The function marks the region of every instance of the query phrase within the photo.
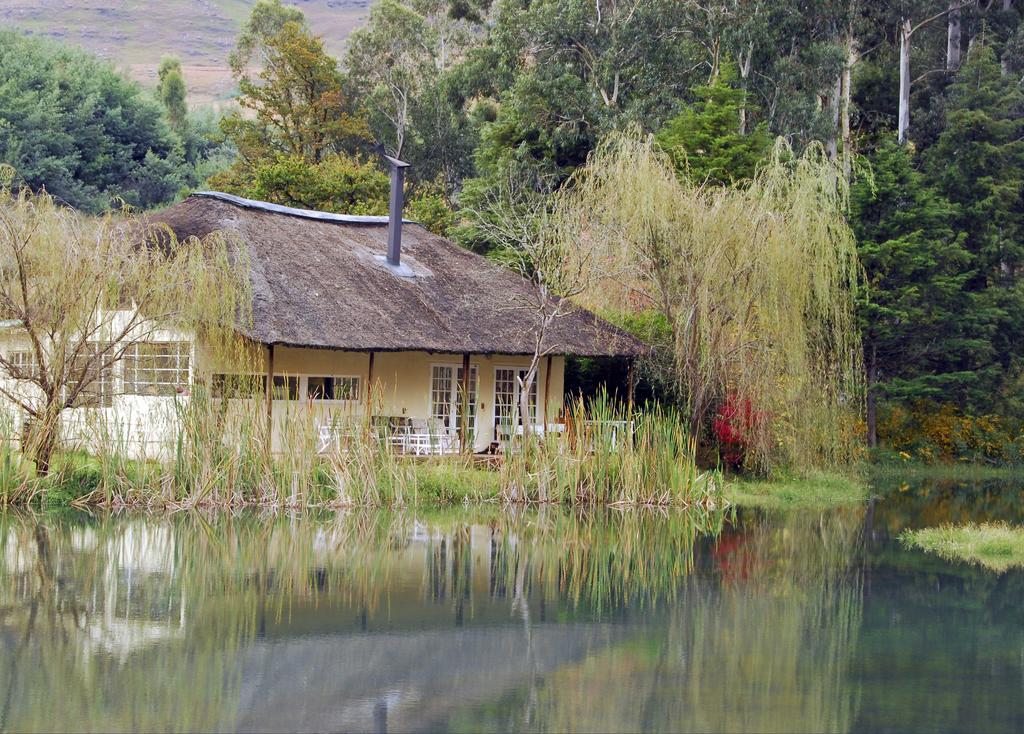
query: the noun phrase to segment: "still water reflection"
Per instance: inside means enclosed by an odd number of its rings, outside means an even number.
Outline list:
[[[10,515],[0,518],[0,727],[14,731],[90,730],[639,731],[1018,731],[1024,728],[1024,573],[999,575],[902,549],[893,539],[903,527],[971,514],[1017,512],[985,500],[987,488],[899,487],[874,505],[839,510],[693,519],[674,514],[453,511],[441,514],[347,513],[319,516],[39,517]]]

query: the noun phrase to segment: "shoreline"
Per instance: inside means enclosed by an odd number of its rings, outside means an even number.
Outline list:
[[[734,507],[767,510],[813,509],[821,510],[863,503],[880,495],[878,484],[908,479],[979,481],[1024,477],[1024,467],[995,467],[980,465],[864,464],[848,472],[816,470],[803,477],[753,478],[738,476],[719,476],[719,496],[696,502],[681,501],[667,494],[660,501],[600,500],[541,500],[531,497],[510,497],[499,470],[454,462],[419,462],[412,466],[408,488],[394,496],[376,495],[378,501],[367,501],[365,491],[360,498],[346,497],[303,499],[303,492],[286,500],[268,491],[264,498],[220,496],[215,487],[191,497],[168,496],[173,479],[171,474],[134,485],[127,476],[108,477],[92,457],[70,456],[62,470],[49,478],[36,478],[37,488],[15,500],[0,501],[4,508],[46,510],[182,512],[192,510],[215,511],[330,511],[356,509],[406,510],[493,507],[517,509],[536,507],[562,507],[570,509],[652,509],[670,511],[718,511]],[[338,492],[327,485],[318,490]]]

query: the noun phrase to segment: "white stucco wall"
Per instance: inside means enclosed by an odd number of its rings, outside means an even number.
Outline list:
[[[289,432],[315,432],[318,426],[351,416],[374,415],[429,419],[431,412],[431,378],[433,365],[462,366],[462,355],[415,352],[375,352],[370,376],[370,353],[276,347],[274,351],[274,375],[298,377],[298,400],[273,400],[275,450],[287,450]],[[177,414],[181,401],[190,399],[188,390],[176,397],[124,395],[119,381],[111,407],[69,409],[64,413],[63,438],[68,443],[86,448],[100,441],[120,446],[126,454],[155,458],[170,456],[179,433]],[[505,355],[472,355],[471,364],[478,370],[477,417],[474,450],[484,451],[493,440],[495,370],[502,367],[527,368],[530,357]],[[543,359],[537,381],[539,423],[553,423],[563,408],[565,357],[555,356]],[[202,348],[193,348],[190,363],[190,384],[198,380],[209,381],[213,374],[231,372],[267,374],[267,348],[254,345],[246,369],[224,369]],[[310,376],[360,377],[360,399],[352,401],[311,401],[306,398],[306,380]],[[17,440],[24,416],[10,401],[0,397],[0,405],[8,416],[7,439]],[[14,329],[0,333],[0,349],[7,353],[30,349],[26,336]],[[186,341],[182,335],[169,332],[154,335],[154,341]],[[4,388],[21,391],[26,387],[0,375]],[[262,398],[249,405],[265,411]]]
[[[329,424],[335,416],[364,415],[371,404],[373,415],[427,418],[431,415],[431,378],[433,365],[462,366],[462,355],[415,352],[374,352],[371,378],[369,353],[282,347],[274,348],[274,375],[299,377],[299,401],[274,400],[274,415],[294,415],[306,411],[312,411],[314,422]],[[477,404],[477,428],[474,449],[481,452],[493,441],[495,369],[503,367],[524,368],[529,367],[530,357],[506,355],[472,355],[470,363],[478,370]],[[554,422],[563,407],[565,357],[552,356],[549,384],[547,358],[543,359],[538,377],[538,422]],[[357,402],[306,401],[306,379],[310,376],[359,376],[361,384],[362,399]],[[252,371],[265,373],[267,363],[265,347],[252,357]],[[219,371],[215,365],[200,359],[200,372],[208,375]],[[543,410],[546,383],[548,404],[545,417]]]
[[[131,456],[157,458],[169,455],[179,432],[177,400],[187,399],[187,391],[180,397],[128,395],[116,388],[110,407],[70,408],[62,411],[61,440],[66,447],[87,449],[100,443],[117,447]],[[26,416],[23,408],[0,394],[0,439],[14,442],[19,441]],[[17,329],[6,329],[0,333],[0,348],[6,355],[19,351],[31,351],[31,344],[24,332]],[[0,369],[0,383],[5,389],[29,401],[40,401],[41,393],[34,385],[14,380]],[[150,342],[183,342],[191,347],[190,336],[169,330],[156,330],[150,336]],[[195,374],[195,354],[193,349],[189,381]],[[117,328],[121,325],[116,318],[110,328]],[[120,381],[120,364],[114,369]]]

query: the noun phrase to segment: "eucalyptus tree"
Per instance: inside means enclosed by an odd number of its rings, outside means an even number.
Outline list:
[[[236,45],[228,57],[228,62],[234,77],[240,78],[265,65],[271,50],[271,42],[282,30],[286,23],[296,23],[305,31],[309,30],[304,14],[296,7],[285,5],[279,0],[257,0],[240,32]]]
[[[760,0],[741,2],[734,0],[697,0],[686,4],[685,31],[695,62],[707,73],[706,82],[712,82],[727,65],[734,63],[739,75],[738,86],[747,92],[747,99],[760,110],[760,117],[741,106],[741,131],[760,121],[766,122],[774,133],[787,136],[797,147],[812,140],[826,141],[835,156],[841,116],[844,112],[843,70],[848,58],[847,37],[858,12],[858,0],[817,0],[807,3],[783,3]]]
[[[507,65],[546,81],[554,81],[564,76],[575,78],[583,93],[593,96],[597,117],[603,129],[613,128],[621,117],[644,122],[659,121],[671,110],[676,100],[685,97],[690,84],[707,78],[698,74],[685,43],[687,17],[684,3],[667,0],[600,0],[596,2],[581,0],[539,0],[526,4],[506,0],[498,6],[492,41],[500,50]]]
[[[906,142],[910,123],[911,88],[913,83],[923,78],[912,79],[911,72],[912,41],[915,36],[939,20],[946,20],[948,27],[946,35],[944,71],[954,72],[959,67],[961,43],[960,19],[963,9],[978,5],[978,0],[947,0],[940,9],[935,1],[905,0],[901,3],[898,38],[899,58],[899,107],[897,117],[897,138],[900,143]]]
[[[480,9],[472,4],[447,0],[383,0],[372,7],[368,22],[350,36],[345,64],[354,85],[369,113],[371,129],[376,140],[384,145],[390,155],[403,157],[411,129],[416,124],[417,102],[436,80],[463,58],[467,50],[479,42],[482,37]]]
[[[486,46],[474,56],[489,59],[493,84],[478,93],[476,105],[480,113],[479,141],[473,158],[477,176],[465,180],[459,201],[469,208],[478,209],[486,196],[512,168],[528,186],[520,188],[526,198],[559,188],[585,160],[604,134],[634,122],[653,129],[660,125],[689,93],[690,84],[707,78],[694,67],[685,39],[685,4],[669,0],[603,0],[599,2],[540,0],[528,3],[501,0],[491,13],[493,25]],[[461,241],[483,252],[496,247],[471,220],[457,232]]]
[[[337,62],[324,51],[322,39],[314,35],[301,23],[289,19],[272,35],[263,39],[264,56],[261,69],[254,75],[244,68],[237,77],[240,90],[239,105],[250,114],[236,113],[222,120],[222,129],[236,144],[242,161],[251,161],[270,152],[299,157],[312,163],[318,163],[331,153],[344,149],[346,144],[365,136],[366,126],[345,92],[343,78],[337,67]]]
[[[312,33],[299,12],[265,0],[257,4],[232,56],[232,66],[241,91],[237,102],[242,109],[220,120],[221,131],[238,151],[233,165],[210,178],[211,185],[224,191],[295,205],[335,210],[339,205],[372,206],[369,194],[378,190],[378,172],[352,156],[358,145],[368,142],[369,131],[366,120],[349,91],[335,59],[325,52],[322,39]]]

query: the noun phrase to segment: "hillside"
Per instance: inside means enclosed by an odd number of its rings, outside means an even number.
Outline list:
[[[233,85],[227,65],[227,57],[234,44],[237,33],[256,0],[11,0],[0,0],[0,24],[81,46],[114,62],[144,84],[153,84],[160,58],[171,54],[181,58],[193,106],[216,103],[231,97]],[[371,0],[293,0],[292,4],[302,9],[316,33],[325,39],[329,52],[339,54],[349,33],[358,26],[367,13]]]

